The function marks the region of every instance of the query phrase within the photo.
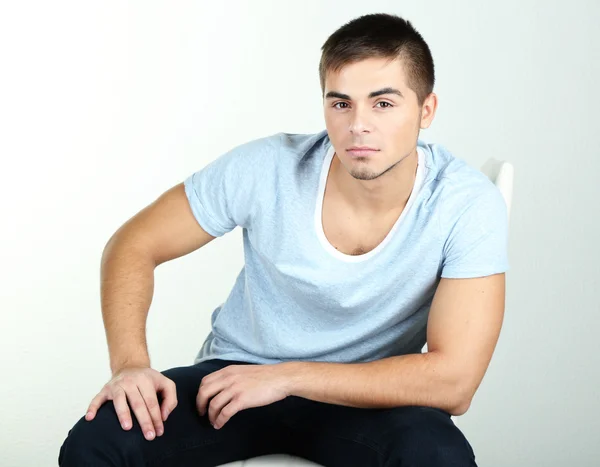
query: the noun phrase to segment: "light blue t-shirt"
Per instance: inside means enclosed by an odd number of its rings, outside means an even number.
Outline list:
[[[195,217],[203,229],[213,236],[221,236],[238,226],[242,227],[245,263],[229,296],[211,315],[211,329],[195,359],[195,363],[214,358],[261,363],[277,363],[285,361],[366,362],[397,355],[420,352],[426,341],[426,326],[431,303],[440,277],[455,278],[479,277],[507,271],[509,267],[507,251],[508,218],[506,204],[499,190],[485,175],[454,156],[441,145],[418,141],[418,165],[415,184],[406,206],[386,238],[373,250],[358,256],[347,255],[334,248],[323,233],[321,211],[326,178],[334,152],[327,130],[314,134],[279,133],[247,142],[231,149],[185,180],[185,190]]]

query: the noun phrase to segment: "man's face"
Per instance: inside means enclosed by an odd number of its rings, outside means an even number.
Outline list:
[[[429,118],[429,110],[424,120],[415,92],[408,87],[402,61],[397,59],[388,63],[385,58],[372,58],[347,65],[337,73],[327,72],[325,83],[324,113],[327,131],[341,163],[354,178],[362,180],[371,180],[379,177],[413,151],[419,134],[419,129],[428,127],[433,115]],[[354,146],[369,146],[378,150],[365,155],[353,154],[348,150]],[[390,92],[373,96],[369,94],[385,89]]]

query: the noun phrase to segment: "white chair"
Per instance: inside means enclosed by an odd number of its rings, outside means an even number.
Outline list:
[[[493,181],[502,194],[506,203],[509,217],[512,199],[514,168],[510,163],[503,161],[498,161],[491,159],[482,166],[481,171]],[[224,464],[220,467],[296,467],[319,466],[319,465],[304,459],[294,456],[283,454],[275,454],[261,456],[245,460]],[[427,352],[427,343],[423,348],[422,352]],[[455,417],[452,417],[455,422],[456,423]]]
[[[514,175],[514,168],[512,164],[506,161],[498,161],[494,159],[490,159],[482,166],[481,171],[492,181],[493,181],[503,196],[507,206],[508,215],[509,221],[512,202]]]

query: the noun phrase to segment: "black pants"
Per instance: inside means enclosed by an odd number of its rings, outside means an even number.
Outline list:
[[[341,467],[399,466],[406,467],[459,467],[476,466],[472,448],[462,433],[455,425],[447,412],[429,407],[411,406],[383,409],[366,409],[330,404],[292,396],[268,405],[243,410],[237,413],[219,430],[212,428],[207,415],[199,416],[196,407],[196,398],[201,378],[230,364],[252,364],[238,361],[210,360],[195,365],[174,368],[161,372],[176,383],[178,404],[164,424],[164,434],[149,441],[145,439],[132,411],[133,428],[127,431],[122,429],[111,400],[103,404],[92,421],[87,421],[82,417],[69,432],[60,450],[58,462],[61,467],[99,467],[103,466],[154,467],[209,467],[268,454],[283,453],[302,457],[324,466]]]

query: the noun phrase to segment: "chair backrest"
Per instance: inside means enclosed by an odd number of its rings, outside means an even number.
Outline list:
[[[490,158],[481,168],[481,171],[495,184],[503,196],[507,207],[508,217],[510,221],[510,215],[512,202],[514,173],[514,166],[510,163],[506,161],[498,161]]]

